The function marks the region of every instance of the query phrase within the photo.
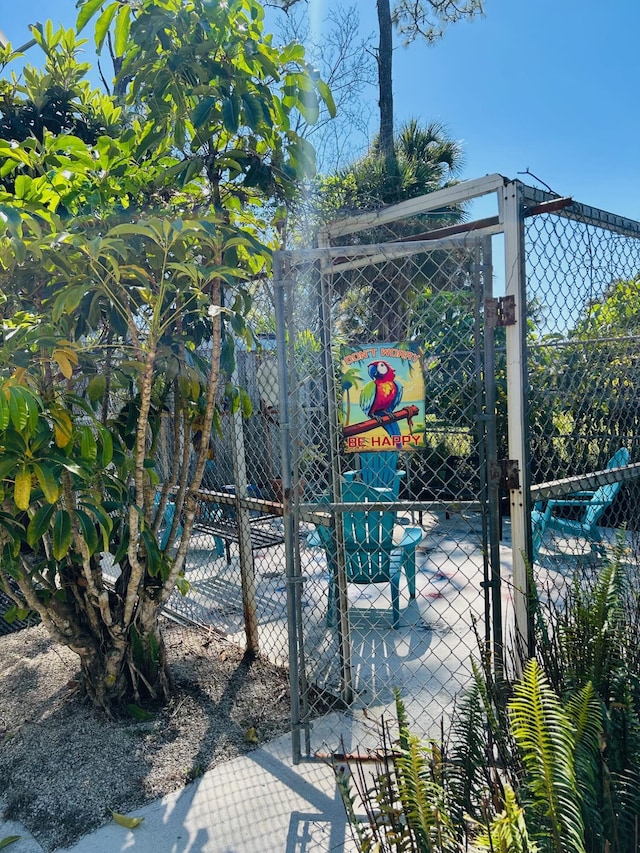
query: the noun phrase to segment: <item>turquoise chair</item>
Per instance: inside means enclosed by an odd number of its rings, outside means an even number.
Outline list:
[[[592,551],[602,551],[602,534],[598,525],[606,509],[611,506],[622,485],[622,481],[604,485],[593,491],[583,491],[569,494],[564,498],[547,500],[545,508],[542,502],[537,503],[532,513],[532,534],[534,559],[537,558],[543,535],[547,528],[556,530],[564,535],[581,537],[590,542]],[[622,467],[629,464],[630,458],[629,450],[623,447],[618,450],[607,464],[606,469]],[[559,506],[583,509],[581,517],[577,519],[563,518],[553,513]]]
[[[162,521],[160,527],[160,549],[164,550],[167,545],[171,528],[175,514],[175,505],[170,497],[166,504]],[[154,500],[154,506],[157,510],[160,502],[160,494],[156,493]],[[178,524],[176,531],[176,539],[180,538],[182,531],[182,525]]]
[[[398,498],[401,480],[407,473],[403,470],[397,470],[399,455],[397,451],[382,451],[380,452],[365,452],[359,453],[360,469],[353,471],[345,472],[344,476],[348,483],[358,481],[377,488],[391,489],[394,494],[394,499]]]
[[[395,512],[378,510],[343,512],[346,568],[347,582],[355,584],[390,583],[392,610],[392,626],[397,629],[400,618],[400,597],[399,588],[401,572],[405,571],[410,598],[415,598],[416,578],[416,550],[424,535],[421,528],[404,527],[401,541],[397,545],[393,541]],[[327,616],[327,624],[335,623],[335,606],[337,595],[337,565],[334,529],[319,525],[317,530],[320,541],[326,552],[330,579]],[[345,503],[358,503],[395,501],[392,489],[379,489],[365,483],[354,481],[345,483],[342,496]]]
[[[160,528],[160,541],[159,545],[161,550],[165,549],[167,545],[171,528],[175,514],[175,505],[172,500],[168,500],[165,508],[162,522]],[[206,525],[207,520],[213,521],[217,521],[219,518],[220,511],[216,504],[208,503],[204,509],[200,508],[194,524],[202,523]],[[225,552],[224,541],[219,537],[214,535],[214,546],[213,551],[216,557],[224,556]],[[182,524],[177,524],[175,540],[179,539],[182,533]],[[160,497],[158,492],[154,499],[154,507],[159,507]]]

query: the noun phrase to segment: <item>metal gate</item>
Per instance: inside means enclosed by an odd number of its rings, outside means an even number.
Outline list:
[[[492,230],[462,225],[458,198],[431,214],[416,209],[389,222],[364,220],[338,224],[336,238],[320,250],[280,253],[275,263],[285,528],[289,605],[294,758],[372,747],[371,722],[387,712],[399,690],[416,733],[434,736],[453,710],[456,697],[472,678],[471,658],[485,655],[499,671],[503,665],[503,597],[510,587],[510,519],[504,511],[512,471],[507,463],[505,325],[510,323],[510,301],[493,297]],[[411,360],[424,380],[424,409],[420,409],[407,382],[400,412],[416,410],[409,437],[394,438],[381,417],[366,420],[369,398],[360,373],[344,366],[363,361],[374,373],[382,360],[386,372],[392,359]],[[386,549],[367,527],[353,533],[365,519],[386,517],[395,514],[393,555],[400,567],[399,619],[393,618],[391,581],[355,582],[349,536],[359,536],[363,548]],[[360,452],[357,439],[346,439],[355,408],[398,472],[380,500],[367,491],[366,504],[354,500],[352,483],[365,480],[375,451]],[[414,552],[402,543],[418,542]]]

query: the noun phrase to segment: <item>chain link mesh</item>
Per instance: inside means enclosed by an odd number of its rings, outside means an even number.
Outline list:
[[[532,480],[534,573],[544,598],[559,599],[558,592],[566,590],[567,578],[577,575],[586,579],[598,570],[603,560],[612,558],[616,542],[629,547],[622,559],[637,558],[639,483],[626,468],[640,458],[640,410],[637,391],[640,374],[640,228],[610,225],[608,216],[592,210],[588,216],[572,210],[561,214],[543,214],[526,220],[525,241],[529,319],[529,421]],[[592,475],[612,467],[624,469],[608,477]]]
[[[367,743],[367,716],[378,715],[393,702],[394,689],[400,690],[416,729],[431,734],[471,676],[470,657],[487,635],[487,512],[483,438],[479,415],[484,411],[484,339],[482,327],[483,285],[480,242],[468,240],[340,247],[315,254],[311,270],[308,255],[302,256],[305,266],[293,264],[287,275],[294,287],[288,298],[287,333],[290,342],[290,391],[294,513],[296,518],[298,571],[302,580],[298,620],[301,675],[301,715],[304,722],[331,708],[349,708],[350,724],[333,715],[325,725],[315,724],[307,749],[335,748],[341,739]],[[393,625],[391,583],[354,583],[347,555],[341,604],[337,531],[358,525],[356,508],[339,503],[353,481],[366,480],[371,458],[349,450],[341,432],[346,423],[363,417],[363,379],[344,371],[344,349],[369,351],[368,361],[386,357],[411,341],[419,354],[419,366],[425,382],[423,416],[411,427],[424,440],[419,450],[400,450],[394,464],[401,473],[388,511],[395,514],[394,542],[384,544],[369,527],[354,533],[365,550],[368,535],[383,552],[417,535],[415,597],[410,596],[410,572],[405,565],[400,580],[399,621]],[[384,427],[372,432],[385,442]],[[376,514],[368,512],[367,525]]]

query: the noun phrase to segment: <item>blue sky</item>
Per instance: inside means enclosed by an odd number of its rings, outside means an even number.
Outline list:
[[[637,60],[637,42],[640,31],[640,1],[622,0],[607,6],[599,0],[486,0],[486,17],[451,27],[442,41],[432,48],[418,42],[404,49],[398,41],[393,64],[396,122],[415,116],[424,121],[436,119],[445,123],[453,137],[462,141],[465,153],[464,178],[474,178],[497,171],[511,178],[528,168],[557,192],[622,215],[640,220],[640,111],[637,106],[640,77]],[[4,0],[0,13],[0,28],[15,46],[28,39],[27,23],[48,18],[70,26],[75,18],[75,0]],[[357,0],[363,33],[375,33],[375,0]],[[329,6],[329,0],[310,0],[313,19],[321,21]],[[369,92],[373,126],[375,130],[376,91]]]

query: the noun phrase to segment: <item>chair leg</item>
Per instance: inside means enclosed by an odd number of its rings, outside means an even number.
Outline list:
[[[408,552],[405,557],[405,563],[404,563],[410,599],[415,599],[416,595],[416,554],[415,549]]]
[[[331,573],[328,584],[328,599],[327,606],[326,623],[328,627],[334,627],[336,620],[336,590],[335,579]]]
[[[551,508],[549,504],[544,511],[537,508],[542,505],[536,502],[536,508],[532,510],[531,516],[532,534],[532,558],[534,562],[538,559],[540,547],[551,515]]]
[[[392,625],[394,629],[398,627],[400,619],[400,596],[399,581],[400,577],[399,574],[393,574],[390,581],[392,604]]]
[[[587,534],[590,541],[591,552],[596,555],[601,559],[606,558],[606,550],[600,530],[596,526],[592,526]]]

